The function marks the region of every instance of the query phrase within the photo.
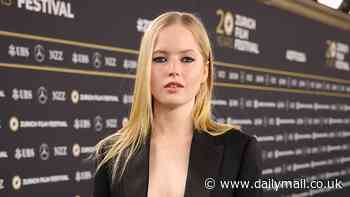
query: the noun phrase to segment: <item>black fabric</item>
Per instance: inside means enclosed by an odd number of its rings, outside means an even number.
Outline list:
[[[262,190],[250,188],[242,189],[221,188],[220,181],[249,180],[253,186],[253,181],[258,180],[261,176],[261,153],[256,138],[237,130],[232,129],[224,134],[217,136],[212,136],[204,132],[195,130],[193,136],[191,145],[187,180],[186,178],[185,197],[258,197],[262,196]],[[149,165],[149,145],[150,141],[148,137],[143,147],[129,162],[121,182],[119,182],[110,187],[110,171],[106,165],[99,170],[95,176],[94,183],[94,193],[93,197],[147,197]],[[205,178],[213,178],[216,182],[216,188],[209,190],[205,188]]]

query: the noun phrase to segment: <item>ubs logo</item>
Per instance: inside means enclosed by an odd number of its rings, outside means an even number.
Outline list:
[[[48,94],[46,88],[41,86],[37,91],[38,100],[40,104],[45,104],[47,102],[48,98]]]
[[[45,50],[43,46],[41,45],[36,45],[34,48],[34,57],[36,61],[41,63],[42,62],[45,60]]]
[[[12,4],[12,0],[1,0],[0,3],[0,5],[9,6],[13,5]]]
[[[49,146],[47,144],[43,143],[39,148],[39,154],[41,159],[44,160],[48,160],[50,155],[49,148]]]

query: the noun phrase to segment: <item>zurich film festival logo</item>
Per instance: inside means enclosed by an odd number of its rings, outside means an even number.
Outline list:
[[[20,176],[17,175],[13,177],[12,180],[12,186],[14,190],[19,190],[20,189],[22,185],[22,181],[20,177]]]
[[[45,143],[44,143],[40,145],[39,150],[39,155],[41,160],[45,160],[44,161],[49,159],[50,155],[49,146]]]
[[[230,48],[234,48],[234,41],[233,34],[235,21],[234,14],[230,11],[225,11],[221,9],[217,9],[219,10],[216,10],[216,14],[219,18],[219,20],[216,26],[217,41],[220,46],[223,47]]]
[[[18,130],[20,126],[20,122],[18,118],[14,116],[10,118],[9,123],[9,129],[13,132],[19,131]]]
[[[239,14],[235,14],[231,11],[221,9],[217,9],[216,14],[218,18],[217,23],[215,28],[216,36],[216,41],[220,47],[233,49],[238,51],[255,54],[260,54],[259,46],[258,42],[251,40],[255,37],[254,34],[256,31],[257,23],[255,18],[254,18]]]
[[[8,157],[8,152],[6,151],[0,151],[0,159],[7,159]]]
[[[79,93],[77,90],[73,90],[71,93],[71,100],[73,104],[77,104],[78,103],[80,98]]]
[[[70,19],[74,19],[75,18],[75,14],[73,12],[72,6],[71,2],[67,2],[59,0],[17,0],[17,5],[16,3],[17,8],[32,12],[39,12],[45,15],[52,15],[66,18]],[[3,0],[2,1],[7,2],[11,2],[13,1],[7,0]]]
[[[336,43],[337,42],[333,41],[328,40],[326,43],[327,45],[325,56],[326,61],[326,65],[329,66],[334,66],[336,60],[337,48]]]
[[[46,88],[42,86],[38,88],[37,92],[38,102],[41,104],[45,104],[48,100],[48,93]]]
[[[80,155],[81,150],[80,145],[76,143],[77,144],[73,144],[72,149],[72,153],[74,157],[79,157]]]
[[[348,54],[349,56],[350,49],[350,45],[346,43],[340,42],[339,41],[327,40],[326,43],[325,60],[326,66],[336,68],[334,69],[345,71],[350,71],[350,63],[347,59]]]

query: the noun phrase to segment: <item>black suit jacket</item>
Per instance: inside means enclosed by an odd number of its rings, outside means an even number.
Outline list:
[[[255,197],[262,196],[262,191],[259,189],[225,189],[221,188],[220,181],[226,180],[245,180],[254,181],[261,177],[261,155],[256,138],[237,130],[232,129],[224,134],[217,136],[212,136],[204,132],[194,130],[191,146],[187,179],[186,178],[185,197]],[[103,166],[96,174],[94,180],[94,197],[147,197],[148,186],[149,160],[149,146],[150,141],[148,137],[143,147],[129,162],[121,181],[111,184],[111,172],[107,165]],[[215,189],[206,189],[205,184],[206,178],[213,178],[215,181]]]

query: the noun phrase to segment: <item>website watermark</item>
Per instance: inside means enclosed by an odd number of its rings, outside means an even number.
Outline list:
[[[205,189],[209,190],[218,189],[226,190],[235,189],[258,189],[273,190],[277,191],[281,189],[342,189],[343,185],[342,181],[338,179],[326,180],[317,180],[307,181],[305,178],[289,180],[277,180],[272,178],[266,179],[258,179],[254,181],[246,180],[235,180],[223,179],[217,180],[209,177],[205,179],[204,185]]]

